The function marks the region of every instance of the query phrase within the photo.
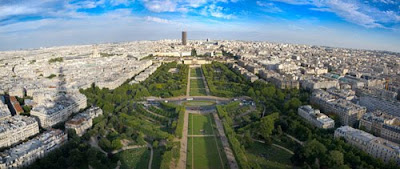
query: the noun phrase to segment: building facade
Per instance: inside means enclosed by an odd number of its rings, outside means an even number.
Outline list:
[[[10,117],[0,121],[0,148],[10,146],[26,139],[29,137],[39,133],[39,126],[37,121],[32,117],[29,117],[16,115],[11,117]]]
[[[92,124],[94,118],[97,117],[103,113],[102,109],[101,109],[98,107],[92,107],[87,110],[86,111],[75,116],[70,120],[65,123],[65,128],[67,129],[71,129],[75,130],[76,134],[80,136],[82,136],[86,131],[88,129],[91,127],[92,127],[93,122]]]
[[[313,109],[310,105],[306,105],[298,108],[298,114],[316,127],[325,129],[334,128],[335,124],[333,119],[330,118],[324,114],[320,113],[320,111],[316,109]]]
[[[312,104],[319,106],[322,111],[326,113],[333,113],[339,116],[341,121],[344,125],[354,125],[362,116],[366,111],[366,108],[359,105],[353,103],[347,100],[335,97],[336,96],[332,95],[325,91],[321,90],[315,90],[312,95],[311,100],[310,100]]]
[[[366,152],[373,157],[381,159],[385,162],[393,161],[400,165],[400,146],[397,144],[387,140],[377,137],[373,136],[373,135],[363,131],[347,126],[343,126],[335,130],[334,137],[337,138],[343,138],[350,144]]]
[[[7,150],[0,153],[0,168],[5,169],[18,168],[22,168],[31,164],[39,158],[41,158],[50,152],[64,144],[67,140],[67,134],[62,131],[63,130],[51,130],[44,133],[28,141],[17,146]]]

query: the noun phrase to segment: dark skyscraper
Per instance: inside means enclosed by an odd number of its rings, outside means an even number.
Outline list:
[[[182,45],[186,45],[187,43],[187,33],[188,32],[184,31],[182,33]]]

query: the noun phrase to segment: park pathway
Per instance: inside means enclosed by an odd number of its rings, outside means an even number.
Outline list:
[[[147,143],[147,146],[150,148],[151,152],[148,166],[148,169],[151,169],[152,167],[153,153],[153,148],[151,144]]]
[[[222,123],[220,119],[217,114],[218,113],[213,113],[213,114],[217,129],[219,133],[225,153],[227,157],[230,168],[231,169],[239,169],[239,167],[236,160],[232,150],[229,145],[228,140],[225,134]]]
[[[284,147],[273,143],[272,145],[281,149],[285,151],[286,151],[292,155],[294,155],[294,152]],[[265,141],[254,139],[253,138],[254,141],[265,144]]]
[[[182,169],[186,168],[187,154],[187,146],[188,128],[188,123],[189,117],[188,113],[189,113],[187,109],[184,114],[184,122],[182,138],[180,140],[180,155],[177,167],[177,169]]]
[[[126,146],[121,148],[122,149],[112,151],[111,154],[116,154],[123,151],[133,149],[142,148],[147,146],[145,145],[134,145],[130,146]]]

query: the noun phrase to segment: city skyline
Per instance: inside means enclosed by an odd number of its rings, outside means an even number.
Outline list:
[[[133,1],[123,0],[101,1],[56,1],[0,1],[0,50],[11,50],[23,48],[33,48],[66,45],[72,45],[143,40],[179,39],[181,30],[188,30],[188,39],[206,39],[263,41],[326,46],[364,49],[385,50],[399,52],[400,40],[400,2],[388,0],[377,0],[366,2],[359,0],[333,0],[329,1],[293,0],[248,1],[242,0],[203,0],[187,1],[161,0],[153,1],[149,0]]]

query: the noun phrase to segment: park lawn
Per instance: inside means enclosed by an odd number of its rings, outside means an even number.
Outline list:
[[[202,79],[191,79],[190,84],[190,88],[205,88],[205,85]]]
[[[187,101],[182,104],[189,107],[191,107],[198,106],[196,107],[205,106],[210,106],[215,104],[215,102],[213,101],[199,101],[194,100],[190,101]]]
[[[150,151],[146,148],[138,148],[136,149],[126,150],[122,152],[119,153],[118,156],[121,162],[121,169],[143,168],[148,168],[148,164],[150,157]]]
[[[196,89],[191,88],[190,91],[190,96],[206,96],[207,93],[205,89],[203,88],[194,88]]]
[[[192,167],[196,169],[226,169],[228,168],[228,164],[226,158],[226,156],[220,147],[218,150],[215,139],[219,142],[220,142],[219,138],[211,137],[189,137],[188,140],[188,149],[187,168]],[[193,150],[192,147],[192,143],[193,145]],[[193,158],[192,156],[193,153]]]
[[[188,131],[189,129],[189,135],[212,135],[213,133],[213,121],[212,123],[213,118],[211,115],[211,114],[204,115],[200,114],[189,114],[189,126]]]
[[[153,149],[153,159],[151,168],[154,169],[159,169],[161,165],[162,155],[162,153],[163,149],[159,148],[155,149]]]
[[[200,68],[191,68],[191,77],[201,77],[202,75]]]
[[[293,168],[293,166],[290,160],[290,159],[292,155],[286,151],[274,146],[261,143],[257,142],[254,142],[251,147],[247,148],[246,151],[247,159],[249,159],[251,163],[252,162],[257,163],[259,164],[261,168],[269,168],[284,169],[288,169]]]

